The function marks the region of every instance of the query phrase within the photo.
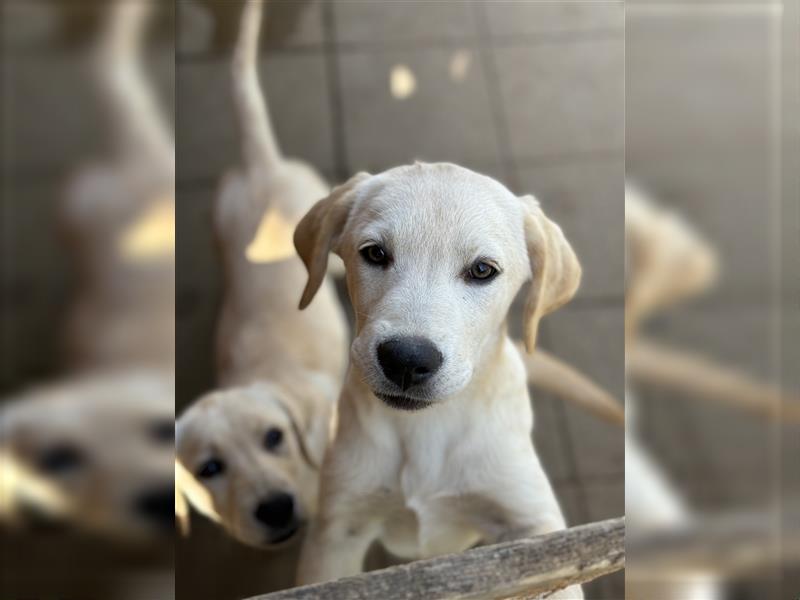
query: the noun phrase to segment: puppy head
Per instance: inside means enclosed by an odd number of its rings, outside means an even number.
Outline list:
[[[173,532],[174,399],[171,379],[159,377],[123,375],[68,381],[32,391],[11,404],[2,415],[0,431],[0,478],[7,484],[0,495],[0,511],[12,517],[26,514],[27,509],[104,534],[129,540],[148,540]]]
[[[676,212],[659,205],[635,185],[628,183],[625,190],[626,298],[626,339],[630,342],[636,335],[638,328],[645,319],[656,312],[704,291],[714,283],[718,274],[718,260],[714,250],[685,218]]]
[[[341,256],[346,266],[348,289],[356,312],[356,334],[351,359],[375,394],[391,406],[408,410],[423,408],[464,390],[501,339],[508,308],[525,280],[533,279],[525,310],[526,341],[529,351],[534,348],[539,319],[572,298],[580,279],[580,265],[558,226],[547,219],[533,197],[518,198],[493,179],[453,165],[419,163],[371,176],[360,173],[315,205],[296,228],[295,245],[310,274],[301,302],[301,309],[310,302],[323,279],[329,250]]]
[[[275,547],[293,538],[315,510],[318,470],[328,431],[319,431],[314,424],[304,421],[290,390],[267,383],[259,383],[246,387],[234,388],[212,393],[199,400],[179,419],[177,429],[177,456],[182,471],[191,475],[182,479],[181,490],[196,509],[221,525],[234,537],[243,543],[262,548]],[[322,415],[315,415],[321,423]]]

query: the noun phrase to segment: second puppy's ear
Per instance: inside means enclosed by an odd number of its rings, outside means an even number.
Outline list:
[[[582,271],[576,255],[557,224],[546,217],[535,198],[528,196],[521,198],[526,204],[525,221],[524,225],[532,278],[531,288],[525,303],[524,316],[525,346],[529,354],[534,351],[537,336],[539,321],[545,315],[555,310],[570,300],[579,287]]]
[[[191,526],[191,516],[188,502],[183,491],[185,487],[184,483],[188,477],[191,477],[182,465],[176,459],[175,466],[175,516],[177,529],[181,536],[186,537],[190,534]]]
[[[316,203],[297,225],[294,235],[294,245],[308,272],[308,280],[299,305],[300,309],[304,309],[311,301],[321,285],[327,270],[328,255],[335,244],[336,237],[341,233],[351,209],[356,187],[371,176],[367,173],[362,172],[353,176],[345,183],[333,189],[330,195]]]

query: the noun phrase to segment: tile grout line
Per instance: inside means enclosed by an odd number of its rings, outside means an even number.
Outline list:
[[[341,82],[339,69],[337,36],[333,1],[323,3],[322,13],[324,40],[323,46],[331,114],[331,139],[333,158],[333,169],[336,181],[344,181],[350,174],[346,151],[346,137],[344,125],[343,106],[343,100],[341,92]]]
[[[442,39],[428,37],[414,38],[397,41],[335,41],[339,53],[357,53],[361,52],[384,53],[406,51],[446,49],[452,49],[475,43],[490,47],[501,47],[505,48],[524,47],[552,44],[565,44],[581,42],[619,41],[624,36],[623,30],[611,28],[586,31],[543,32],[528,34],[485,34],[458,36]],[[302,54],[325,51],[330,40],[319,42],[309,42],[284,45],[267,46],[266,51],[278,55]],[[189,63],[214,61],[222,56],[213,50],[176,51],[176,59]],[[330,32],[327,28],[326,13],[333,10],[333,2],[325,2],[323,6],[323,28],[326,39]],[[28,56],[35,57],[48,55],[44,52]],[[331,30],[335,32],[335,25]]]
[[[484,74],[483,80],[486,87],[501,167],[503,171],[506,185],[514,190],[519,188],[515,164],[511,149],[507,117],[504,110],[499,85],[499,75],[497,71],[494,50],[491,40],[484,2],[475,2],[472,7],[477,30],[478,50]]]

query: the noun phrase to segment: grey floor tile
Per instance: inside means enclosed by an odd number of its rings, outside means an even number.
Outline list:
[[[778,93],[770,54],[775,35],[780,35],[777,12],[763,4],[764,10],[759,12],[757,2],[747,11],[676,11],[669,13],[631,10],[628,15],[626,54],[626,125],[627,130],[626,149],[630,155],[652,150],[744,147],[749,145],[764,149],[768,148],[773,109],[779,111]]]
[[[577,298],[610,297],[622,298],[624,291],[624,188],[625,166],[622,158],[585,163],[577,163],[535,167],[517,168],[520,194],[533,194],[540,202],[546,214],[561,227],[580,260],[584,272]]]
[[[214,387],[216,378],[214,352],[215,333],[222,290],[218,288],[211,290],[186,286],[176,287],[176,321],[175,325],[176,341],[175,359],[176,389],[176,412],[180,412],[198,397]]]
[[[466,165],[499,164],[499,155],[484,74],[477,54],[471,49],[427,49],[422,51],[344,52],[338,57],[348,165],[351,170],[366,169],[382,169],[418,159],[432,161],[451,161]],[[393,96],[392,85],[393,78],[396,88]]]
[[[365,2],[358,0],[334,0],[334,10],[337,41],[341,43],[361,43],[365,42],[383,44],[402,42],[432,41],[436,43],[461,41],[474,37],[476,32],[473,2],[462,0],[441,2],[382,0],[374,2]]]
[[[625,492],[624,477],[620,477],[615,480],[602,483],[594,483],[584,484],[583,490],[588,508],[588,518],[592,522],[625,516]]]
[[[200,55],[230,55],[238,37],[242,7],[242,0],[218,0],[200,3],[195,0],[179,0],[177,6],[178,30],[178,49],[183,56]],[[321,46],[324,40],[321,0],[271,0],[265,4],[261,38],[262,47],[289,49]]]
[[[217,193],[217,186],[212,184],[207,186],[178,187],[176,195],[176,270],[176,284],[179,290],[186,286],[212,290],[222,286],[221,266],[213,230],[213,211]]]
[[[547,317],[547,338],[552,352],[594,380],[622,402],[624,373],[623,311],[621,302],[619,307],[601,307],[565,308]],[[567,424],[573,454],[581,480],[620,476],[624,472],[624,449],[622,428],[610,424],[567,402],[560,402]]]
[[[215,186],[206,188],[190,187],[177,188],[176,200],[176,412],[180,412],[200,395],[213,388],[215,381],[214,342],[222,291],[222,273],[213,235],[212,222],[213,203],[216,193]]]
[[[532,399],[534,414],[534,424],[533,435],[534,445],[542,465],[548,477],[554,485],[561,485],[575,480],[575,468],[568,449],[571,440],[565,429],[564,419],[557,409],[557,405],[561,400],[553,398],[531,386],[530,391]]]
[[[208,52],[212,47],[215,23],[212,13],[205,7],[194,0],[178,0],[176,4],[177,30],[177,50],[182,55],[190,55]]]
[[[622,150],[624,142],[624,43],[620,40],[578,40],[568,43],[544,43],[526,47],[495,48],[494,53],[503,107],[508,125],[512,156],[518,162],[546,157]]]
[[[57,215],[57,200],[62,192],[59,181],[47,181],[24,186],[5,183],[1,216],[3,227],[0,236],[1,269],[0,286],[0,341],[3,357],[0,373],[0,386],[11,388],[24,383],[32,377],[43,378],[61,365],[64,320],[74,292],[69,279],[74,274],[59,226]]]
[[[177,78],[178,110],[177,138],[178,180],[219,178],[226,169],[240,163],[240,141],[233,109],[230,88],[229,61],[220,59],[209,62],[190,62],[179,64]],[[332,153],[330,105],[323,55],[318,53],[298,55],[265,55],[259,72],[269,105],[272,121],[284,154],[305,160],[322,170],[331,170],[333,164]]]
[[[5,24],[13,24],[13,26],[4,24],[3,33],[4,51],[11,51],[28,49],[32,47],[41,47],[53,39],[57,30],[58,15],[53,8],[45,3],[31,2],[4,2],[0,7],[0,16]]]
[[[263,42],[267,47],[276,48],[289,48],[321,45],[325,38],[322,15],[324,0],[281,0],[277,1],[271,0],[266,3],[266,21]]]
[[[590,522],[584,500],[584,490],[577,484],[560,484],[556,483],[553,487],[568,526],[572,527]]]
[[[92,80],[84,63],[71,54],[13,57],[2,63],[3,108],[9,118],[4,119],[3,135],[5,147],[4,159],[9,170],[24,169],[60,170],[68,168],[100,147],[100,139],[104,128],[98,116],[100,112],[100,102],[92,90]]]
[[[543,321],[547,328],[547,349],[567,361],[603,386],[612,394],[621,399],[623,395],[624,369],[624,348],[623,331],[624,309],[622,301],[607,305],[572,307],[568,304],[563,308],[545,317]]]
[[[580,33],[604,31],[611,31],[620,33],[624,32],[624,3],[615,0],[607,1],[599,0],[561,2],[563,1],[539,1],[535,0],[521,1],[488,0],[484,2],[484,8],[491,33],[496,36],[536,34],[547,33]]]

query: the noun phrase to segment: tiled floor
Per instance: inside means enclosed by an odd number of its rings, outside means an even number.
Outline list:
[[[561,224],[582,260],[586,276],[575,305],[543,321],[542,344],[599,380],[621,398],[624,360],[622,339],[623,251],[624,24],[621,2],[542,3],[436,2],[409,2],[270,2],[261,73],[275,127],[285,152],[311,162],[335,182],[359,170],[377,171],[418,159],[455,162],[498,178],[519,193],[536,193],[546,212]],[[178,370],[178,401],[184,405],[212,382],[206,370],[188,367],[210,364],[210,332],[219,292],[218,268],[211,266],[209,209],[220,173],[239,159],[228,88],[229,47],[215,38],[206,13],[185,1],[178,19],[182,51],[178,67]],[[622,432],[551,398],[536,393],[536,441],[571,524],[618,516],[624,512]],[[589,599],[622,598],[620,574],[586,586]],[[406,78],[405,94],[392,87],[392,76]],[[269,586],[284,580],[277,574]]]

